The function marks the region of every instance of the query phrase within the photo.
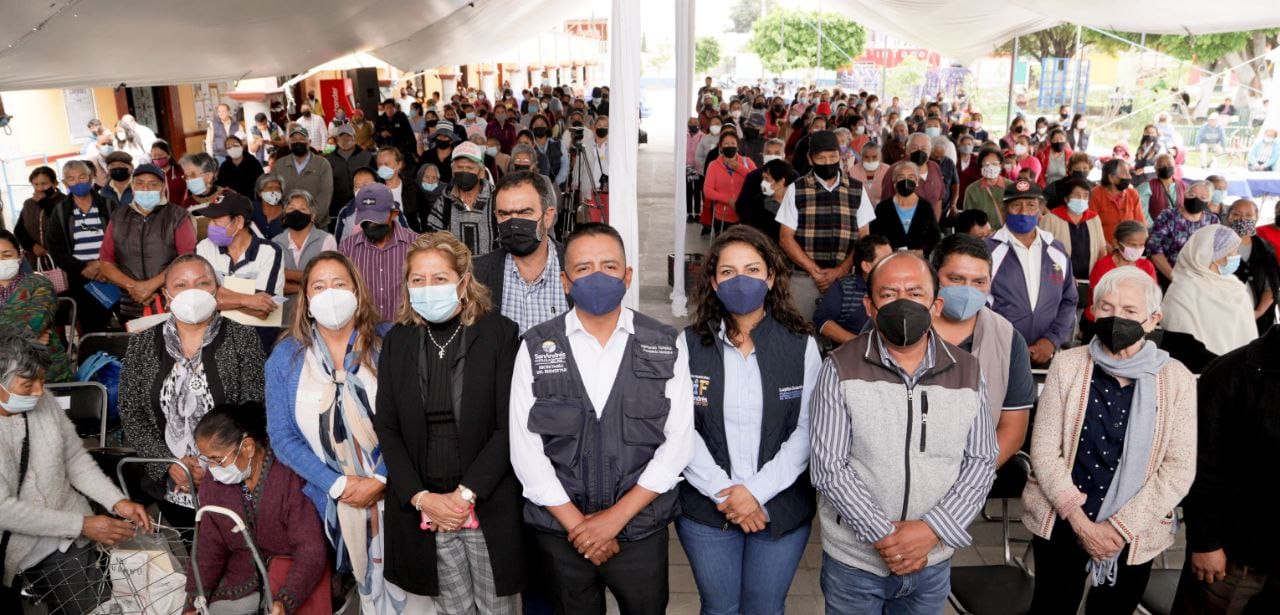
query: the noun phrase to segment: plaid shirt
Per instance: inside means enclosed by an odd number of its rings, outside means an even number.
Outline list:
[[[1156,218],[1147,243],[1147,248],[1150,255],[1164,254],[1171,266],[1176,263],[1177,255],[1193,233],[1200,229],[1210,225],[1219,223],[1219,216],[1211,212],[1205,212],[1199,221],[1191,221],[1186,219],[1178,208],[1169,208],[1159,214]]]
[[[538,280],[530,284],[520,274],[511,254],[505,255],[501,313],[515,322],[522,336],[527,330],[568,310],[569,306],[560,281],[561,268],[557,255],[556,245],[548,240],[548,253],[545,267]]]

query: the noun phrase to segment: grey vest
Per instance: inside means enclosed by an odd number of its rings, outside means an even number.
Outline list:
[[[225,141],[229,134],[227,129],[219,119],[215,117],[211,121],[211,125],[213,129],[212,146],[214,156],[227,156],[226,152]],[[236,121],[233,116],[231,124],[233,130],[236,126]]]
[[[189,213],[178,204],[168,203],[158,207],[145,217],[130,206],[123,206],[116,209],[111,220],[116,265],[126,274],[135,280],[146,280],[160,274],[178,255],[175,243],[175,233],[180,226],[189,220]],[[142,307],[132,300],[127,293],[122,293],[120,308],[127,317],[136,317],[142,315]]]
[[[751,332],[761,379],[763,406],[758,454],[758,470],[772,459],[795,430],[800,415],[804,381],[804,367],[808,336],[794,334],[783,327],[769,314]],[[725,383],[723,356],[727,350],[719,338],[710,346],[704,345],[699,332],[691,327],[685,330],[691,377],[694,388],[695,429],[707,446],[713,459],[727,474],[732,474],[724,422],[724,393],[726,387],[742,387],[743,382]],[[811,521],[815,513],[815,494],[805,471],[789,486],[763,505],[769,514],[769,533],[775,538]],[[729,522],[713,502],[685,480],[678,485],[682,514],[706,525],[725,528]]]
[[[304,269],[305,265],[321,253],[324,240],[330,234],[317,228],[313,227],[304,241],[300,259],[295,259],[291,246],[292,242],[287,229],[271,240],[281,251],[283,269],[300,271]],[[291,322],[293,310],[298,298],[296,294],[289,295],[284,306],[284,322]]]
[[[610,508],[635,485],[658,447],[665,442],[664,428],[670,409],[670,401],[665,395],[665,385],[674,375],[677,330],[637,313],[633,315],[635,333],[629,338],[613,388],[599,420],[584,387],[565,330],[565,313],[531,329],[524,335],[534,377],[532,388],[535,399],[528,420],[528,430],[541,436],[545,452],[571,501],[585,515]],[[661,494],[630,521],[616,537],[622,541],[640,540],[667,526],[679,512],[676,489]],[[539,530],[565,536],[567,532],[548,510],[525,500],[524,520]]]
[[[1012,345],[1013,327],[1005,318],[997,314],[989,308],[984,307],[978,313],[972,343],[972,354],[977,358],[982,367],[985,378],[989,412],[992,416],[992,426],[998,425],[1007,391],[1009,371],[1011,358],[1010,351]]]

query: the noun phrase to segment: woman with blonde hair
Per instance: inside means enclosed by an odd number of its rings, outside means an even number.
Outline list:
[[[387,580],[412,593],[432,596],[439,613],[516,613],[518,605],[517,593],[523,588],[522,495],[511,466],[506,428],[511,377],[518,346],[517,325],[494,310],[488,289],[474,280],[472,253],[449,232],[419,235],[406,255],[404,288],[396,326],[384,336],[377,376],[381,389],[373,422],[385,457],[389,492],[384,515],[387,530],[385,573]]]
[[[347,257],[337,251],[323,251],[304,267],[292,321],[265,365],[267,377],[273,383],[267,399],[268,430],[276,456],[306,481],[304,491],[320,513],[326,536],[336,552],[338,569],[355,575],[364,613],[399,613],[409,604],[429,611],[432,602],[426,596],[414,596],[386,582],[383,574],[385,526],[383,520],[387,471],[373,424],[374,404],[378,392],[377,363],[387,325],[379,325],[380,316],[357,269]]]

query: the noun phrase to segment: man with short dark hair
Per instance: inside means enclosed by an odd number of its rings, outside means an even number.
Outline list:
[[[383,322],[394,322],[400,303],[405,259],[412,244],[417,235],[394,220],[401,213],[397,209],[390,189],[380,183],[371,183],[358,191],[355,197],[355,212],[353,221],[358,230],[339,242],[339,250],[350,259],[362,276]]]
[[[374,128],[374,141],[379,146],[393,146],[399,150],[407,164],[412,167],[416,164],[417,156],[417,145],[410,121],[393,98],[387,98],[381,105],[381,112],[376,118]]]
[[[266,113],[260,112],[254,116],[254,123],[249,130],[250,139],[248,146],[250,151],[266,169],[273,157],[274,150],[279,147],[287,147],[285,140],[285,134],[278,124],[270,120]]]
[[[131,179],[133,168],[133,158],[128,152],[117,150],[108,155],[104,159],[108,175],[108,182],[98,191],[103,199],[109,203],[112,210],[122,206],[128,206],[132,201],[133,195],[131,185]]]
[[[977,209],[968,209],[960,211],[956,218],[955,225],[955,232],[959,234],[967,234],[984,240],[990,237],[993,233],[988,216],[985,211]]]
[[[289,192],[296,189],[306,190],[314,196],[316,203],[321,204],[317,212],[316,225],[321,228],[327,227],[329,220],[329,211],[326,205],[331,203],[334,186],[333,172],[330,163],[325,157],[314,154],[311,145],[312,140],[307,128],[296,124],[289,127],[288,136],[290,155],[279,159],[272,167],[272,171],[280,176],[284,181],[284,191]]]
[[[324,156],[330,165],[333,182],[332,196],[330,201],[316,203],[317,209],[328,208],[328,217],[336,217],[338,212],[354,197],[353,176],[356,169],[373,167],[374,153],[360,148],[356,141],[354,128],[349,124],[344,124],[334,129],[333,133],[336,137],[337,144],[335,150]]]
[[[867,278],[871,270],[882,260],[893,252],[888,239],[880,235],[871,234],[860,238],[854,243],[855,265],[854,273],[844,276],[827,290],[813,316],[815,330],[838,345],[853,339],[863,331],[869,318],[863,300],[867,293]]]

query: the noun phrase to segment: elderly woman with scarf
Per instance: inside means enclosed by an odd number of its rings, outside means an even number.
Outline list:
[[[303,272],[297,308],[285,337],[277,345],[266,365],[267,376],[274,384],[267,398],[268,430],[277,457],[306,480],[304,491],[322,517],[325,533],[337,553],[339,570],[352,573],[357,581],[363,613],[432,612],[430,597],[411,595],[387,581],[383,575],[385,525],[383,521],[386,469],[372,420],[378,389],[376,366],[387,326],[379,326],[380,318],[362,278],[350,260],[339,252],[325,251],[309,262]]]
[[[1096,318],[1096,338],[1088,345],[1061,351],[1049,368],[1032,434],[1031,461],[1034,475],[1025,488],[1023,524],[1032,532],[1037,581],[1030,613],[1074,615],[1079,607],[1086,577],[1091,581],[1085,613],[1133,613],[1145,590],[1154,558],[1173,544],[1176,531],[1174,509],[1189,490],[1195,474],[1196,428],[1196,380],[1185,367],[1144,337],[1161,322],[1161,291],[1151,276],[1135,267],[1120,267],[1100,278],[1092,308]]]
[[[262,401],[264,388],[262,344],[253,329],[222,317],[216,310],[218,279],[211,264],[198,255],[186,255],[177,257],[165,270],[163,290],[172,318],[131,336],[121,372],[119,395],[120,414],[127,439],[142,457],[178,459],[172,466],[148,465],[141,486],[149,495],[161,501],[160,508],[176,527],[194,526],[191,492],[206,478],[206,469],[200,462],[194,435],[195,426],[215,405]],[[187,474],[179,465],[187,466],[197,485],[192,486]]]
[[[1234,275],[1242,260],[1239,253],[1241,239],[1234,230],[1222,225],[1212,224],[1194,232],[1181,250],[1162,309],[1164,313],[1165,347],[1170,348],[1170,338],[1193,338],[1189,343],[1197,349],[1201,346],[1214,356],[1221,355],[1247,344],[1256,338],[1258,334],[1254,317],[1253,303],[1248,287]],[[1196,372],[1208,361],[1200,359],[1187,366]],[[1176,357],[1181,353],[1171,349]]]
[[[57,297],[53,284],[46,277],[33,273],[25,260],[17,238],[7,230],[0,229],[0,326],[29,329],[48,350],[52,362],[44,375],[44,381],[54,383],[71,381],[73,377],[65,346],[55,325]]]

